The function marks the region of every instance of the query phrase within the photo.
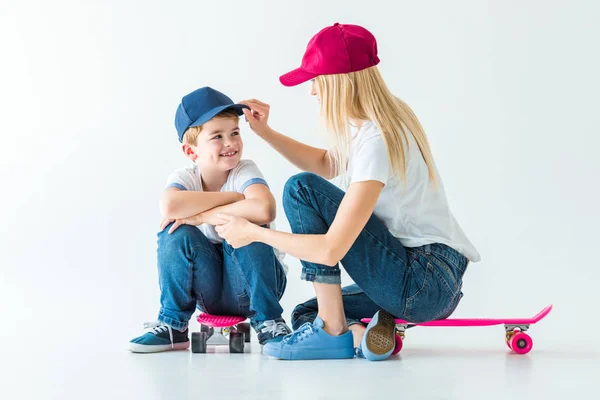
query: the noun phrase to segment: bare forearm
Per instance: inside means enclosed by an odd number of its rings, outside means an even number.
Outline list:
[[[332,176],[332,171],[330,171],[330,162],[327,150],[313,147],[300,142],[277,132],[270,128],[261,133],[260,137],[264,139],[273,148],[286,158],[290,162],[303,171],[313,172],[329,180]]]
[[[247,199],[208,210],[202,213],[201,219],[212,225],[216,225],[220,223],[220,220],[217,216],[218,213],[223,213],[239,217],[242,217],[255,224],[260,225],[270,224],[275,218],[276,211],[274,205],[266,204],[262,201],[258,199]]]
[[[293,234],[260,227],[256,227],[253,231],[252,236],[254,240],[267,244],[301,260],[324,265],[335,266],[339,260],[334,260],[332,250],[327,235],[321,234]]]
[[[164,194],[160,205],[162,215],[166,218],[176,219],[185,218],[196,215],[207,210],[217,207],[237,202],[244,199],[243,194],[236,192],[210,192],[188,191],[171,191]]]

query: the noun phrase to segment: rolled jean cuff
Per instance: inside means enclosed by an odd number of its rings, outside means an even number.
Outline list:
[[[326,268],[310,268],[304,267],[302,270],[301,279],[307,281],[319,283],[332,284],[341,284],[341,272],[339,267]]]
[[[177,330],[183,331],[187,328],[188,324],[187,322],[181,322],[166,316],[161,312],[158,317],[158,321],[159,321]]]

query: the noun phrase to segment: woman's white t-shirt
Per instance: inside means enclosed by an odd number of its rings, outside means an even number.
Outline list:
[[[412,135],[408,135],[409,149],[406,164],[406,188],[401,179],[393,176],[388,159],[386,147],[380,132],[375,124],[370,121],[363,124],[358,131],[353,132],[347,175],[349,179],[348,184],[364,181],[373,180],[382,182],[384,186],[375,207],[374,214],[405,247],[416,247],[433,243],[442,243],[458,251],[472,262],[480,261],[480,255],[468,239],[451,213],[442,182],[436,167],[434,166],[438,187],[434,185],[429,178],[428,168]]]

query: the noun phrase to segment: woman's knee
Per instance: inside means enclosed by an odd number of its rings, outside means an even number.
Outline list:
[[[310,172],[302,172],[297,174],[290,177],[287,181],[284,187],[283,194],[284,192],[284,202],[287,197],[296,195],[298,189],[304,186],[314,186],[315,182],[324,179],[315,174]]]
[[[290,177],[287,181],[284,187],[283,194],[283,206],[287,216],[288,215],[296,210],[299,202],[307,204],[309,203],[308,194],[306,191],[300,190],[305,187],[310,188],[315,188],[323,182],[327,182],[321,177],[313,173],[303,172]]]

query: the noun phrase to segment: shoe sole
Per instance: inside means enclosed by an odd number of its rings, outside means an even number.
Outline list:
[[[278,349],[271,349],[266,345],[263,349],[263,353],[271,357],[284,360],[306,360],[329,359],[349,359],[354,358],[355,354],[354,348],[342,349],[305,350],[299,351],[295,353],[290,351],[282,351]]]
[[[393,350],[395,346],[395,321],[393,316],[382,309],[379,313],[379,317],[375,326],[371,327],[367,333],[366,342],[367,349],[374,354],[381,356],[386,354]]]
[[[135,343],[129,343],[128,350],[135,353],[154,353],[175,350],[187,350],[190,344],[189,340],[185,342],[176,343],[172,345],[169,344],[165,345],[146,345]]]

